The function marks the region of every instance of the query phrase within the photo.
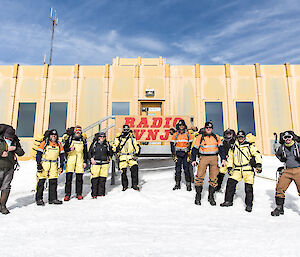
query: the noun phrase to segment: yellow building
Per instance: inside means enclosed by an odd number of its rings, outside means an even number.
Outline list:
[[[75,65],[71,66],[48,65],[40,66],[21,66],[16,64],[12,66],[0,66],[0,97],[1,101],[0,110],[0,122],[10,124],[15,127],[25,149],[29,155],[34,135],[40,134],[48,128],[57,128],[61,134],[68,127],[79,124],[84,128],[110,115],[187,115],[191,117],[191,121],[199,128],[203,126],[206,120],[212,120],[215,125],[215,131],[220,134],[225,128],[244,129],[247,133],[251,132],[257,136],[257,145],[263,154],[271,154],[272,148],[273,133],[289,129],[300,132],[300,104],[296,104],[300,97],[300,65],[291,65],[287,63],[283,65],[201,65],[197,64],[184,66],[177,65],[171,66],[162,58],[123,58],[115,57],[112,65],[94,66]]]

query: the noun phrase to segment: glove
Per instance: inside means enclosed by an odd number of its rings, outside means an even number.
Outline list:
[[[232,175],[232,169],[234,168],[230,167],[227,167],[227,171],[230,176]]]
[[[257,173],[261,173],[262,171],[262,167],[257,167],[256,170]]]
[[[58,168],[58,172],[59,174],[63,173],[63,168]]]
[[[42,164],[41,163],[37,163],[37,172],[41,172],[40,173],[43,171]]]
[[[115,150],[116,153],[120,152],[120,147],[118,145],[116,148],[116,152]]]
[[[176,162],[178,161],[178,157],[177,156],[173,154],[172,157],[173,161]]]

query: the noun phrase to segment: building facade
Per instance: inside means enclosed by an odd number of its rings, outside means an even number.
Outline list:
[[[288,129],[300,132],[300,69],[300,65],[291,65],[287,63],[283,65],[201,65],[197,64],[184,66],[176,65],[169,65],[164,58],[123,58],[115,57],[112,65],[94,66],[75,65],[69,66],[50,65],[32,66],[23,66],[16,64],[12,66],[0,66],[0,122],[10,124],[15,127],[25,149],[30,152],[34,135],[43,133],[47,128],[57,128],[61,134],[68,127],[79,124],[84,128],[109,115],[187,115],[191,117],[191,122],[199,128],[203,126],[206,120],[212,120],[215,125],[215,131],[220,134],[226,128],[242,129],[257,136],[257,145],[263,154],[272,154],[273,132],[278,133]]]

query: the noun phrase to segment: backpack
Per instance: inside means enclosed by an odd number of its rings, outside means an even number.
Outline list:
[[[46,130],[44,134],[40,134],[38,135],[34,138],[34,142],[32,148],[31,154],[31,158],[35,160],[36,158],[37,150],[39,147],[42,141],[46,140],[46,145],[49,143],[47,142],[49,137],[50,131],[51,130]]]

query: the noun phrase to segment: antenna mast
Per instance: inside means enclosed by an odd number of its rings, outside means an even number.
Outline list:
[[[58,18],[56,12],[57,11],[52,8],[50,10],[50,19],[52,23],[52,30],[51,43],[50,52],[49,61],[49,65],[53,64],[52,63],[52,56],[53,48],[54,34],[55,28],[58,24]]]

